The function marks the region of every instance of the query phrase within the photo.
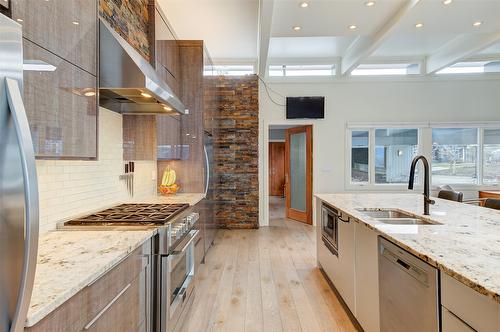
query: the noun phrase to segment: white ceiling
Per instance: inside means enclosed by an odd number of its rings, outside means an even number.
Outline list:
[[[351,44],[355,37],[345,36],[339,36],[337,37],[273,37],[270,42],[269,49],[269,57],[272,58],[324,58],[339,57],[346,51],[347,47]]]
[[[451,4],[445,6],[442,0],[375,0],[375,6],[365,7],[366,0],[158,0],[172,26],[181,39],[204,39],[213,58],[227,60],[252,59],[261,61],[260,72],[270,63],[287,59],[300,59],[306,63],[328,59],[340,59],[346,73],[358,64],[375,59],[416,59],[427,60],[429,74],[460,59],[478,56],[500,57],[500,0],[453,0]],[[308,2],[309,6],[303,9],[298,5],[303,1]],[[483,21],[482,25],[476,28],[471,24],[476,21]],[[415,23],[423,23],[423,28],[416,28]],[[357,25],[355,30],[348,29],[349,25]],[[293,26],[301,26],[299,31],[294,31]]]
[[[307,8],[301,8],[298,4],[302,1],[286,0],[274,0],[274,6],[271,37],[286,37],[335,36],[349,36],[366,35],[370,34],[382,24],[405,0],[393,0],[379,1],[378,6],[368,7],[364,6],[364,1],[354,0],[314,0],[308,1],[309,5]],[[351,24],[355,24],[359,27],[356,31],[352,31],[346,28]],[[291,28],[298,25],[303,28],[297,32]]]
[[[214,59],[255,59],[257,55],[258,5],[258,0],[157,0],[160,7],[165,14],[169,23],[173,28],[180,39],[189,39],[204,40],[211,56]]]

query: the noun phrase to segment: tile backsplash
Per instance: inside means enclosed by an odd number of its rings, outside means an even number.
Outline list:
[[[75,161],[37,160],[37,170],[39,186],[40,204],[40,233],[55,229],[57,222],[114,205],[127,200],[129,196],[125,182],[118,179],[124,171],[122,122],[122,115],[101,108],[99,116],[99,159],[95,161]],[[151,195],[156,193],[156,161],[135,161],[134,181],[134,197]]]

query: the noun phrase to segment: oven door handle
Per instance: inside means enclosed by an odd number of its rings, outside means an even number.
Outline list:
[[[180,255],[184,253],[194,240],[199,232],[199,230],[191,230],[189,234],[189,240],[180,244],[179,245],[179,246],[175,248],[171,254],[172,255]],[[181,247],[180,249],[178,248]]]

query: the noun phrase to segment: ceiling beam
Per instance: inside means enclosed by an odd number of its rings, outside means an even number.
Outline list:
[[[274,0],[259,0],[259,20],[258,25],[259,29],[258,38],[258,73],[261,77],[265,77],[267,72],[267,67],[269,48],[271,33],[273,12],[274,8]]]
[[[373,53],[394,30],[397,25],[408,12],[418,4],[422,0],[405,0],[404,4],[400,7],[394,15],[390,17],[374,35],[366,36],[360,36],[350,45],[341,61],[341,74],[344,75],[348,74],[360,64],[364,60]]]
[[[430,55],[426,60],[426,74],[432,74],[440,70],[450,66],[457,62],[473,55],[483,50],[497,42],[500,41],[500,30],[499,32],[484,34],[467,34],[459,36],[455,38],[446,44],[434,54]]]

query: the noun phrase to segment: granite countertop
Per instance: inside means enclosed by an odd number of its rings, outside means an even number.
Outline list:
[[[430,206],[431,215],[425,218],[441,223],[443,225],[391,225],[382,223],[358,211],[359,208],[395,208],[422,216],[423,210],[423,200],[422,195],[412,194],[319,194],[315,196],[351,216],[395,243],[482,294],[486,295],[500,303],[500,211],[435,198],[436,204]]]
[[[128,203],[139,203],[160,204],[169,204],[184,203],[188,203],[192,206],[195,205],[206,197],[204,193],[176,193],[178,194],[165,196],[159,195],[155,195],[136,198],[131,199]]]
[[[82,289],[96,280],[110,270],[130,253],[141,245],[156,233],[156,229],[148,230],[126,231],[54,231],[41,235],[39,240],[38,259],[31,301],[25,326],[31,327]]]

